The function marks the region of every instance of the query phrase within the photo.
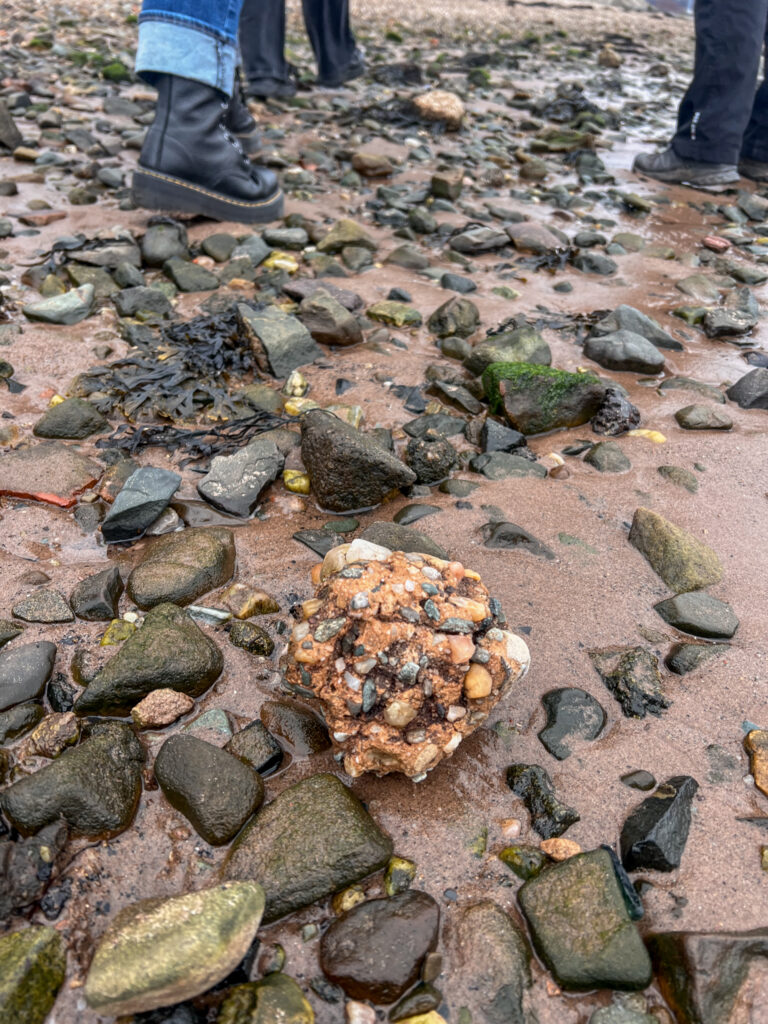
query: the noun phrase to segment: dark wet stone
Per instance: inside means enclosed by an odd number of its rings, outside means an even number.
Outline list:
[[[260,235],[253,233],[238,244],[231,254],[233,261],[245,257],[251,260],[253,267],[258,267],[269,255],[271,251],[270,247],[264,242]]]
[[[730,430],[733,426],[733,419],[723,410],[700,404],[692,404],[676,411],[674,415],[677,422],[680,427],[687,430]]]
[[[551,350],[542,336],[530,326],[525,326],[492,334],[474,346],[468,357],[464,361],[465,368],[476,376],[481,376],[488,367],[495,363],[525,363],[548,367],[552,360]]]
[[[727,389],[726,394],[730,400],[735,402],[743,409],[768,409],[768,368],[758,367],[740,378],[737,382]]]
[[[314,1012],[298,983],[280,970],[264,976],[260,981],[241,984],[229,989],[216,1018],[216,1024],[289,1024],[314,1024]]]
[[[524,1004],[525,994],[531,983],[528,945],[520,928],[504,910],[494,902],[486,900],[463,909],[453,932],[454,957],[458,978],[463,984],[468,1000],[468,1008],[477,1024],[525,1024],[529,1019]]]
[[[623,330],[632,332],[641,336],[658,348],[682,351],[683,345],[662,328],[656,321],[633,307],[626,305],[620,305],[616,309],[594,325],[590,333],[594,336],[601,336]]]
[[[584,355],[603,367],[614,370],[654,374],[663,369],[665,360],[663,355],[655,346],[640,335],[626,330],[621,330],[611,334],[590,337],[584,345]]]
[[[38,641],[0,652],[0,712],[18,704],[39,698],[42,694],[46,683],[51,675],[56,654],[56,645],[47,641]]]
[[[543,478],[547,476],[547,471],[545,467],[521,455],[503,451],[497,451],[490,453],[477,455],[470,459],[470,468],[492,480],[498,480],[517,477],[536,477]]]
[[[478,484],[472,481],[452,478],[445,481],[439,485],[438,490],[442,493],[448,494],[458,498],[465,498],[472,494],[473,491],[477,489]]]
[[[478,415],[484,411],[484,406],[469,390],[461,385],[446,381],[437,380],[431,383],[430,390],[458,407],[464,412],[474,415]]]
[[[74,833],[94,838],[118,834],[129,825],[139,801],[144,753],[144,749],[129,726],[121,723],[101,723],[93,729],[91,736],[77,747],[66,750],[31,776],[26,776],[13,783],[0,797],[0,805],[8,818],[21,833],[28,835],[63,817]]]
[[[618,436],[639,425],[641,418],[639,409],[635,406],[623,395],[615,389],[609,388],[606,392],[602,403],[590,422],[590,426],[595,433],[610,436]]]
[[[549,862],[547,856],[537,847],[524,844],[514,844],[503,849],[499,854],[499,859],[519,877],[524,881],[537,876]]]
[[[298,316],[315,341],[328,345],[344,347],[360,343],[363,339],[362,329],[356,317],[329,292],[318,288],[312,294],[301,301]]]
[[[548,751],[559,760],[564,760],[572,753],[570,741],[574,739],[589,741],[597,738],[604,728],[606,717],[604,709],[589,693],[577,688],[560,688],[544,694],[542,700],[547,716],[547,724],[537,735]]]
[[[147,229],[140,242],[143,259],[146,265],[153,267],[162,267],[166,261],[175,258],[188,259],[189,255],[187,232],[182,223],[170,221],[151,225]]]
[[[273,441],[257,438],[234,454],[226,456],[218,456],[212,459],[208,473],[197,486],[198,493],[216,508],[226,513],[242,517],[248,517],[257,506],[264,491],[278,476],[284,466],[284,458]]]
[[[420,553],[447,560],[450,556],[446,550],[429,536],[411,527],[391,522],[379,521],[371,524],[362,531],[361,538],[390,549],[411,553]]]
[[[733,1019],[733,1014],[739,995],[754,959],[768,957],[768,927],[743,932],[723,931],[713,933],[680,931],[651,934],[647,941],[662,995],[681,1024],[726,1024]]]
[[[655,788],[657,783],[655,778],[651,773],[644,770],[636,770],[621,776],[622,783],[630,788],[636,789],[642,791],[649,791]]]
[[[34,925],[0,937],[0,1019],[15,1024],[43,1024],[52,1008],[59,990],[64,981],[66,972],[66,948],[63,938],[54,928]]]
[[[526,438],[521,432],[506,426],[491,418],[486,418],[481,429],[480,443],[484,453],[492,453],[498,451],[513,453],[515,449],[526,446]]]
[[[119,601],[124,588],[118,567],[112,567],[94,575],[87,577],[75,586],[70,595],[69,601],[73,611],[78,618],[88,621],[109,621],[117,617]]]
[[[265,229],[262,236],[267,245],[280,249],[286,249],[294,251],[300,251],[310,242],[307,232],[302,227],[289,227],[277,226]]]
[[[384,262],[390,264],[406,269],[417,271],[424,270],[430,266],[430,260],[425,254],[412,246],[408,245],[401,245],[394,249],[386,258]]]
[[[238,243],[236,237],[227,233],[215,233],[202,240],[201,247],[202,251],[218,263],[223,263],[230,259],[231,255]]]
[[[269,774],[279,767],[283,759],[283,753],[282,748],[260,720],[255,720],[232,736],[225,745],[225,749],[263,775]]]
[[[102,523],[102,534],[107,543],[120,543],[138,539],[166,508],[181,483],[181,476],[172,471],[150,466],[136,469],[127,480],[119,492]]]
[[[322,558],[334,547],[338,544],[338,537],[329,530],[320,529],[318,530],[303,530],[297,531],[292,535],[293,539],[303,544]]]
[[[472,227],[451,237],[449,241],[450,248],[465,255],[476,255],[500,249],[510,244],[510,239],[506,232],[498,228],[486,227]]]
[[[219,278],[208,269],[193,262],[179,258],[171,258],[163,263],[163,270],[165,274],[176,286],[182,292],[196,292],[213,290],[219,287]]]
[[[484,546],[493,549],[521,549],[527,551],[531,554],[550,560],[554,560],[555,556],[551,549],[521,527],[509,522],[492,522],[483,527]]]
[[[125,714],[152,690],[165,688],[173,689],[195,697],[200,696],[221,673],[223,665],[222,655],[216,644],[203,633],[186,612],[172,604],[160,604],[148,612],[141,628],[125,641],[114,656],[95,677],[75,703],[75,710],[79,715],[99,714],[106,715]]]
[[[61,713],[73,710],[77,689],[59,672],[56,678],[49,681],[46,691],[47,700],[53,711]],[[76,663],[74,658],[71,667],[72,675],[76,676]]]
[[[608,851],[601,849],[571,857],[525,883],[517,895],[529,925],[536,949],[560,986],[568,991],[604,988],[632,990],[646,988],[651,978],[650,958],[630,916]]]
[[[607,688],[618,702],[625,717],[643,718],[648,714],[659,714],[672,703],[664,696],[661,687],[662,680],[657,658],[645,648],[639,646],[607,648],[589,651],[589,656]]]
[[[698,592],[689,592],[657,603],[653,607],[667,623],[684,632],[710,639],[730,639],[739,627],[739,621],[730,606],[706,593]]]
[[[32,429],[35,436],[48,439],[82,439],[96,433],[102,433],[110,428],[107,421],[90,402],[80,398],[69,398],[48,409]]]
[[[395,1005],[389,1012],[388,1016],[389,1020],[397,1022],[435,1010],[440,1006],[443,1000],[442,994],[434,986],[427,982],[420,982]]]
[[[263,657],[269,657],[274,649],[274,642],[267,631],[254,623],[245,621],[235,620],[231,625],[229,632],[229,640],[233,645]]]
[[[405,457],[406,462],[416,475],[417,482],[421,484],[434,485],[446,478],[457,464],[458,460],[458,453],[451,443],[440,435],[428,435],[422,438],[414,437],[410,439],[406,448]]]
[[[273,307],[258,311],[242,304],[237,306],[239,322],[250,340],[260,369],[279,378],[287,377],[293,370],[313,362],[324,354],[307,329],[298,318]]]
[[[467,338],[477,330],[480,324],[480,315],[477,307],[471,300],[456,298],[451,298],[436,309],[430,316],[427,323],[430,332],[440,338],[455,336]],[[454,277],[457,275],[443,275],[443,277]],[[470,282],[473,286],[474,291],[474,282]]]
[[[689,470],[682,467],[670,465],[662,465],[657,468],[658,473],[665,479],[677,486],[681,487],[691,493],[697,493],[699,486],[699,478]]]
[[[697,644],[681,643],[674,646],[667,657],[665,663],[669,669],[679,675],[684,675],[698,668],[710,658],[724,654],[730,649],[729,645],[721,644]]]
[[[572,262],[574,267],[584,273],[593,274],[604,276],[610,276],[618,270],[617,264],[613,260],[606,256],[596,252],[586,251],[588,252],[581,252],[573,258]]]
[[[97,267],[71,262],[66,265],[66,273],[74,285],[78,287],[90,283],[94,289],[94,296],[96,300],[108,298],[119,290],[119,286],[108,271],[102,267]]]
[[[265,790],[260,775],[232,754],[192,735],[174,734],[165,741],[158,752],[154,767],[154,774],[164,794],[171,805],[188,819],[200,836],[214,847],[228,842],[262,803]]]
[[[426,517],[440,512],[442,510],[438,506],[423,504],[411,504],[405,506],[396,513],[393,521],[397,524],[403,526],[408,526]]]
[[[520,763],[510,766],[507,770],[506,777],[507,783],[516,795],[523,799],[531,816],[531,824],[535,831],[545,839],[561,836],[569,827],[581,819],[577,811],[561,802],[556,796],[552,782],[547,772],[540,766]]]
[[[584,462],[592,466],[602,473],[616,473],[625,472],[631,469],[631,463],[619,445],[614,442],[607,441],[599,443],[593,446],[584,458]]]
[[[562,427],[578,426],[589,421],[596,413],[604,399],[606,388],[597,378],[589,374],[577,374],[524,363],[500,363],[489,366],[483,374],[483,384],[492,412],[504,411],[511,426],[526,434],[535,434]]]
[[[113,302],[119,317],[133,317],[139,312],[155,314],[159,316],[166,316],[172,314],[172,307],[169,299],[158,287],[132,286],[121,290],[113,296]]]
[[[688,390],[710,399],[720,404],[725,404],[726,400],[722,392],[716,387],[687,377],[677,376],[666,378],[659,384],[659,391],[664,394],[669,391],[678,390]]]
[[[407,422],[403,425],[403,429],[411,437],[421,438],[428,434],[432,435],[439,434],[448,437],[462,435],[466,429],[467,421],[461,417],[445,413],[422,414],[415,419]]]
[[[463,294],[471,293],[477,290],[477,284],[470,278],[460,275],[448,272],[443,274],[440,280],[440,284],[443,289],[450,290]]]
[[[47,588],[35,591],[14,605],[12,611],[14,616],[28,622],[51,624],[74,621],[74,616],[66,600],[59,591]]]
[[[710,338],[737,338],[751,331],[758,324],[758,316],[752,312],[740,309],[717,308],[707,310],[703,320],[704,333]]]
[[[393,852],[392,840],[382,832],[353,794],[334,776],[319,773],[286,789],[271,803],[265,806],[237,839],[222,869],[224,879],[258,879],[266,894],[265,922],[270,922],[321,899],[362,879],[385,866]]]
[[[439,910],[435,899],[423,892],[411,890],[391,898],[370,900],[356,906],[334,921],[322,937],[320,948],[320,961],[324,974],[342,988],[352,999],[369,1000],[377,1004],[390,1003],[399,998],[417,980],[421,963],[428,952],[434,948],[438,935]]]
[[[302,420],[302,459],[310,475],[313,491],[321,507],[338,512],[349,511],[376,506],[392,490],[414,484],[416,477],[412,470],[374,440],[328,412],[319,409],[308,412]]]
[[[28,731],[40,721],[45,713],[41,704],[33,702],[25,702],[0,713],[0,745],[19,736]],[[0,917],[4,916],[0,912]]]
[[[177,604],[187,604],[228,581],[234,572],[235,562],[235,546],[232,531],[222,527],[186,530],[158,537],[148,544],[140,561],[127,580],[127,594],[139,607],[146,609],[168,601]]]
[[[331,296],[348,311],[354,312],[362,308],[364,304],[362,298],[356,293],[350,290],[338,287],[327,280],[318,280],[307,278],[294,278],[283,284],[282,291],[295,301],[300,303],[305,299],[313,297],[317,291],[322,291]]]
[[[264,726],[270,733],[283,739],[295,755],[305,757],[329,749],[331,742],[326,726],[312,711],[291,700],[269,700],[262,704],[260,715]]]
[[[24,839],[12,840],[8,838],[0,838],[0,919],[6,920],[12,915],[35,903],[44,895],[57,861],[66,844],[67,830],[64,822],[58,821],[44,827],[37,835]],[[2,1005],[0,1001],[0,1014]]]
[[[692,801],[699,787],[697,781],[690,776],[677,776],[669,779],[630,813],[623,825],[620,841],[623,866],[629,871],[640,870],[654,870],[669,872],[679,867],[690,829]]]

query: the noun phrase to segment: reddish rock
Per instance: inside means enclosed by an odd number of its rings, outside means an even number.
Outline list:
[[[0,496],[8,496],[46,502],[65,508],[73,506],[78,495],[94,485],[101,475],[102,469],[97,463],[64,444],[53,442],[5,453],[0,460]]]

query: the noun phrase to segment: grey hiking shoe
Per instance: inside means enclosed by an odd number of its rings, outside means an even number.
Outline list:
[[[739,172],[742,176],[754,181],[763,183],[768,182],[768,162],[763,162],[746,158],[742,158],[739,163],[738,168]]]
[[[688,161],[677,155],[671,146],[658,154],[641,154],[636,157],[633,164],[633,171],[666,183],[687,184],[696,187],[708,187],[728,185],[739,182],[739,171],[735,165]]]

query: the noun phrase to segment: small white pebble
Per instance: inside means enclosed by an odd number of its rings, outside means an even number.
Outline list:
[[[404,585],[406,591],[412,594],[415,590],[415,583],[411,580],[407,580]]]
[[[340,657],[335,660],[335,667],[336,671],[340,673],[344,672],[346,666],[346,662],[344,658]]]

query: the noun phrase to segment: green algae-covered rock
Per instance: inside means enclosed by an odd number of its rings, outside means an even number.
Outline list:
[[[369,307],[366,313],[369,319],[396,327],[419,327],[422,323],[422,317],[420,312],[407,304],[391,300],[382,300]]]
[[[392,840],[378,826],[354,795],[332,774],[318,774],[289,787],[259,812],[238,837],[223,867],[224,879],[256,879],[263,886],[266,896],[265,922],[270,922],[361,880],[386,865],[393,851]]]
[[[94,727],[90,737],[78,747],[67,750],[33,774],[22,776],[0,796],[0,806],[13,825],[24,835],[31,835],[49,823],[63,818],[74,833],[94,838],[118,834],[129,825],[138,803],[141,791],[141,772],[144,762],[144,749],[129,726],[122,723],[102,723]]]
[[[148,547],[141,561],[128,577],[127,590],[129,597],[143,610],[165,602],[184,605],[228,581],[234,572],[235,562],[235,544],[231,530],[224,528],[198,528],[167,534],[156,539]]]
[[[571,373],[546,366],[520,362],[506,362],[490,364],[482,374],[482,382],[492,413],[504,410],[510,425],[527,435],[540,433],[558,428],[578,426],[589,421],[597,411],[605,395],[605,387],[597,378],[589,374]]]
[[[716,553],[708,546],[686,531],[670,522],[654,511],[641,507],[635,512],[629,536],[630,543],[642,553],[658,576],[677,594],[700,589],[719,582],[722,578],[722,566]]]
[[[294,980],[282,973],[274,973],[268,975],[258,982],[239,985],[230,990],[222,1005],[215,1024],[291,1024],[314,1024],[314,1013],[311,1006]]]
[[[43,1024],[54,1002],[65,977],[66,965],[65,947],[61,936],[52,927],[32,926],[25,929],[0,937],[0,1020],[9,1024]]]
[[[198,995],[226,977],[242,960],[252,943],[260,923],[264,907],[264,892],[258,884],[251,882],[234,882],[169,898],[153,898],[130,905],[119,912],[98,944],[86,981],[84,992],[88,1005],[100,1014],[113,1016],[136,1013],[174,1004]]]
[[[523,885],[519,892],[520,903],[529,924],[536,949],[562,989],[583,990],[602,988],[635,990],[645,988],[651,980],[651,961],[641,938],[629,916],[608,850],[599,849],[591,852],[577,855],[543,872]]]
[[[200,696],[219,676],[223,667],[223,657],[217,645],[208,638],[184,610],[171,604],[161,604],[147,613],[143,626],[131,636],[91,682],[75,703],[74,710],[81,715],[96,714],[117,715],[128,714],[133,706],[153,690],[167,688],[195,697]]]

